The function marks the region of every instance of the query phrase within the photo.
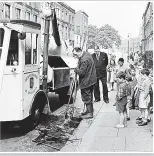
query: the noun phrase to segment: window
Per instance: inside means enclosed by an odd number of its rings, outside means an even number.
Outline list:
[[[26,20],[30,20],[30,13],[28,11],[26,14]]]
[[[72,25],[74,22],[74,17],[72,17]]]
[[[0,28],[0,49],[3,45],[4,33],[4,29],[2,28]]]
[[[10,5],[5,4],[5,18],[10,18]]]
[[[7,59],[7,63],[6,61],[7,66],[16,65],[18,65],[19,60],[18,59],[18,32],[13,30],[12,29],[11,35],[9,47]]]
[[[21,9],[16,8],[16,15],[17,19],[20,19],[21,13]]]
[[[64,12],[62,10],[62,19],[63,21],[63,16]]]
[[[26,33],[25,46],[25,65],[31,64],[31,58],[32,44],[32,34],[30,33]]]
[[[4,29],[2,28],[0,28],[0,60],[1,58],[2,48],[3,44],[4,34]]]
[[[71,23],[71,15],[69,15],[69,23]]]
[[[33,47],[33,64],[37,64],[37,44],[38,46],[37,42],[38,34],[33,34],[33,36],[31,37],[33,37],[32,41]]]
[[[37,22],[37,15],[34,15],[34,22],[38,23]]]

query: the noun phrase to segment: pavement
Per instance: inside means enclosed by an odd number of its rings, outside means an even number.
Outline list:
[[[60,152],[152,152],[153,150],[153,138],[152,134],[153,130],[153,118],[152,120],[148,125],[140,127],[135,123],[137,118],[140,114],[141,113],[137,110],[130,110],[130,112],[131,120],[127,122],[127,127],[122,129],[120,129],[114,128],[115,125],[119,123],[119,119],[118,112],[116,112],[116,108],[113,105],[115,101],[116,90],[111,92],[109,92],[109,96],[110,102],[109,104],[104,103],[103,101],[96,103],[94,103],[94,118],[92,119],[86,119],[82,120],[80,124],[70,139],[75,141],[71,142],[67,142],[65,146],[62,148]],[[81,100],[80,93],[79,91],[75,105],[78,108],[83,109],[83,103]]]

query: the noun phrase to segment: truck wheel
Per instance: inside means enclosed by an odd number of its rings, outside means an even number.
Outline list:
[[[38,95],[40,96],[36,96],[38,97],[34,100],[31,112],[31,117],[30,115],[32,126],[32,128],[34,128],[39,124],[41,116],[45,106],[47,103],[47,97],[43,94]]]

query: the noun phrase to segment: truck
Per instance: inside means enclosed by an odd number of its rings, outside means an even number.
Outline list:
[[[27,117],[31,117],[34,125],[37,125],[41,115],[46,105],[49,106],[49,101],[48,92],[54,92],[59,95],[59,99],[62,104],[67,103],[69,98],[70,92],[73,92],[72,96],[71,101],[75,101],[77,89],[73,87],[71,90],[71,85],[74,81],[76,84],[75,77],[74,69],[77,64],[77,60],[73,57],[72,53],[68,51],[65,45],[66,43],[60,39],[57,23],[57,19],[54,11],[54,15],[52,19],[53,35],[49,38],[48,55],[48,60],[47,64],[48,68],[47,79],[47,93],[43,88],[43,64],[44,60],[43,53],[40,48],[41,44],[41,25],[37,23],[31,21],[19,19],[0,19],[0,122],[13,121],[21,121],[27,118]]]

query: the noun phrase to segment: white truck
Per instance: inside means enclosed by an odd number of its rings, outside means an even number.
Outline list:
[[[30,116],[37,123],[44,108],[46,104],[49,105],[48,95],[42,88],[42,79],[41,61],[44,61],[40,51],[41,41],[40,36],[41,38],[41,25],[32,21],[12,19],[1,19],[0,22],[0,122],[11,121],[20,121]],[[66,51],[62,42],[59,37],[57,26],[56,17],[55,15],[52,24],[53,22],[53,36],[50,40],[49,45],[48,68],[48,91],[58,93],[61,103],[67,103],[70,91],[70,85],[72,81],[74,81],[75,76],[74,71],[77,61],[73,56]],[[76,90],[74,90],[72,98],[76,98]],[[57,40],[61,42],[57,46]]]

